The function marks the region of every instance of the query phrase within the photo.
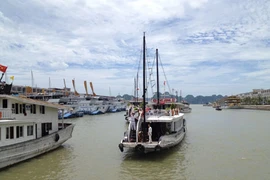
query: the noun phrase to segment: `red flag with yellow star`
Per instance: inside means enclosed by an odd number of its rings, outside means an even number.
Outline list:
[[[4,74],[6,72],[7,66],[4,66],[0,64],[0,72],[1,70]]]

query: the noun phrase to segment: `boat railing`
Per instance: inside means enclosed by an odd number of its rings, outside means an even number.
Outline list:
[[[12,113],[12,109],[10,108],[0,108],[0,120],[3,119],[10,119],[12,116],[11,117]]]

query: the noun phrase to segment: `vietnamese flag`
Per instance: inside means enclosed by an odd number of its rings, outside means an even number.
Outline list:
[[[4,66],[0,64],[0,72],[1,70],[4,74],[6,72],[7,66]]]

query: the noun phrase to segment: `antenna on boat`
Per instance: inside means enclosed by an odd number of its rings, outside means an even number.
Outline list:
[[[31,75],[32,89],[32,94],[34,90],[33,91],[34,87],[34,82],[33,71],[31,69]]]
[[[139,87],[138,82],[139,77],[138,76],[138,72],[137,72],[136,85],[136,101],[138,102],[139,101],[138,96]]]
[[[49,76],[49,90],[51,87],[51,81]]]
[[[137,92],[136,82],[136,78],[134,78],[134,93],[133,91],[134,95],[133,93],[134,97],[135,99],[136,97],[136,93],[137,95],[136,90]]]
[[[180,90],[180,103],[182,100],[182,90]]]
[[[63,79],[64,85],[64,94],[65,92],[64,96],[66,96],[67,92],[66,94],[66,84],[65,79]]]

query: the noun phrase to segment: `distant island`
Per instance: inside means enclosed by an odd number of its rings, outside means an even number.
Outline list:
[[[183,101],[185,101],[191,104],[203,104],[216,102],[216,101],[228,96],[216,95],[208,96],[204,96],[200,95],[195,97],[192,95],[188,95],[184,97],[180,96],[172,95],[168,92],[163,93],[165,94],[160,93],[160,98],[164,97],[169,98],[176,98],[178,102]],[[118,95],[117,98],[122,98],[129,101],[132,100],[137,99],[134,96],[126,94],[122,95],[124,96]],[[152,97],[155,98],[156,98],[156,94]],[[142,98],[140,97],[139,97],[137,98]],[[150,97],[149,99],[151,99]]]

